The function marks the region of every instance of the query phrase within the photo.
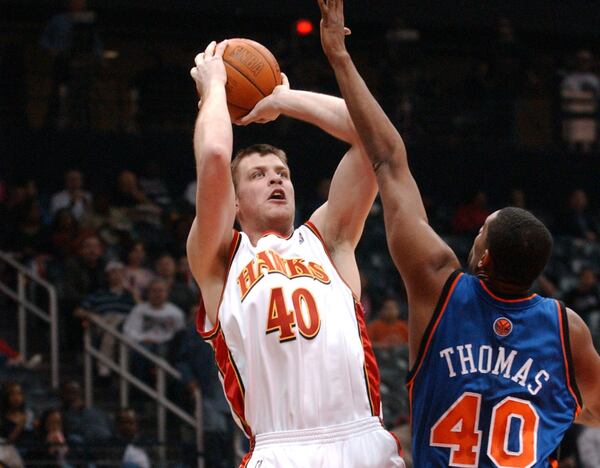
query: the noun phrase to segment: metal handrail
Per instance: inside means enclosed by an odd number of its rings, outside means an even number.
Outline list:
[[[119,331],[113,326],[106,324],[102,318],[93,314],[89,314],[86,319],[104,331],[109,333],[120,342],[125,343],[130,348],[139,353],[176,379],[181,381],[181,375],[179,371],[173,367],[166,361],[162,358],[151,352],[136,342]]]
[[[153,399],[157,404],[157,414],[158,438],[161,445],[159,449],[161,459],[165,458],[164,444],[166,440],[166,409],[196,430],[197,468],[204,468],[203,448],[203,429],[202,396],[198,388],[194,392],[195,409],[193,417],[178,405],[166,397],[166,387],[165,376],[168,375],[178,381],[182,380],[181,373],[167,362],[120,332],[113,326],[107,324],[98,316],[91,314],[87,318],[88,323],[97,327],[104,333],[108,333],[119,342],[119,363],[105,355],[92,345],[92,339],[89,325],[85,328],[84,337],[84,364],[85,400],[88,407],[93,404],[93,372],[92,359],[95,359],[115,372],[120,377],[120,407],[129,407],[129,385],[132,385]],[[135,351],[154,364],[157,368],[156,390],[152,388],[129,372],[129,350]]]
[[[52,388],[57,389],[59,385],[59,347],[58,324],[58,305],[56,289],[53,285],[14,259],[11,253],[0,251],[0,260],[13,268],[17,276],[17,287],[16,291],[9,285],[0,280],[0,291],[13,300],[18,304],[18,340],[19,352],[23,359],[27,359],[27,312],[32,313],[49,324],[50,332],[50,348],[51,382]],[[28,300],[26,286],[27,280],[45,289],[48,294],[48,312]]]

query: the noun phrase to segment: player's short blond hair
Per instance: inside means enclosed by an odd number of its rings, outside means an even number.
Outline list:
[[[288,162],[286,153],[281,149],[269,144],[254,144],[238,151],[235,155],[231,162],[231,170],[234,188],[237,188],[238,176],[237,169],[242,159],[253,154],[257,154],[261,156],[272,154],[279,158],[289,170]]]

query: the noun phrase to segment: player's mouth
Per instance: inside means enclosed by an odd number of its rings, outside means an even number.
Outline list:
[[[268,199],[270,201],[281,202],[285,202],[286,200],[285,191],[282,189],[276,189],[271,192],[271,194]]]

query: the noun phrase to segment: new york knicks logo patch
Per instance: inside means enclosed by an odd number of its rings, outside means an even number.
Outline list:
[[[496,319],[493,325],[494,331],[498,336],[503,337],[508,336],[512,332],[513,326],[511,321],[506,318],[502,317],[497,319]]]

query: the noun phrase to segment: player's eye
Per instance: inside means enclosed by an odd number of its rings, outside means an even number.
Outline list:
[[[254,179],[256,179],[261,177],[265,174],[264,173],[260,171],[253,172],[251,178]]]

